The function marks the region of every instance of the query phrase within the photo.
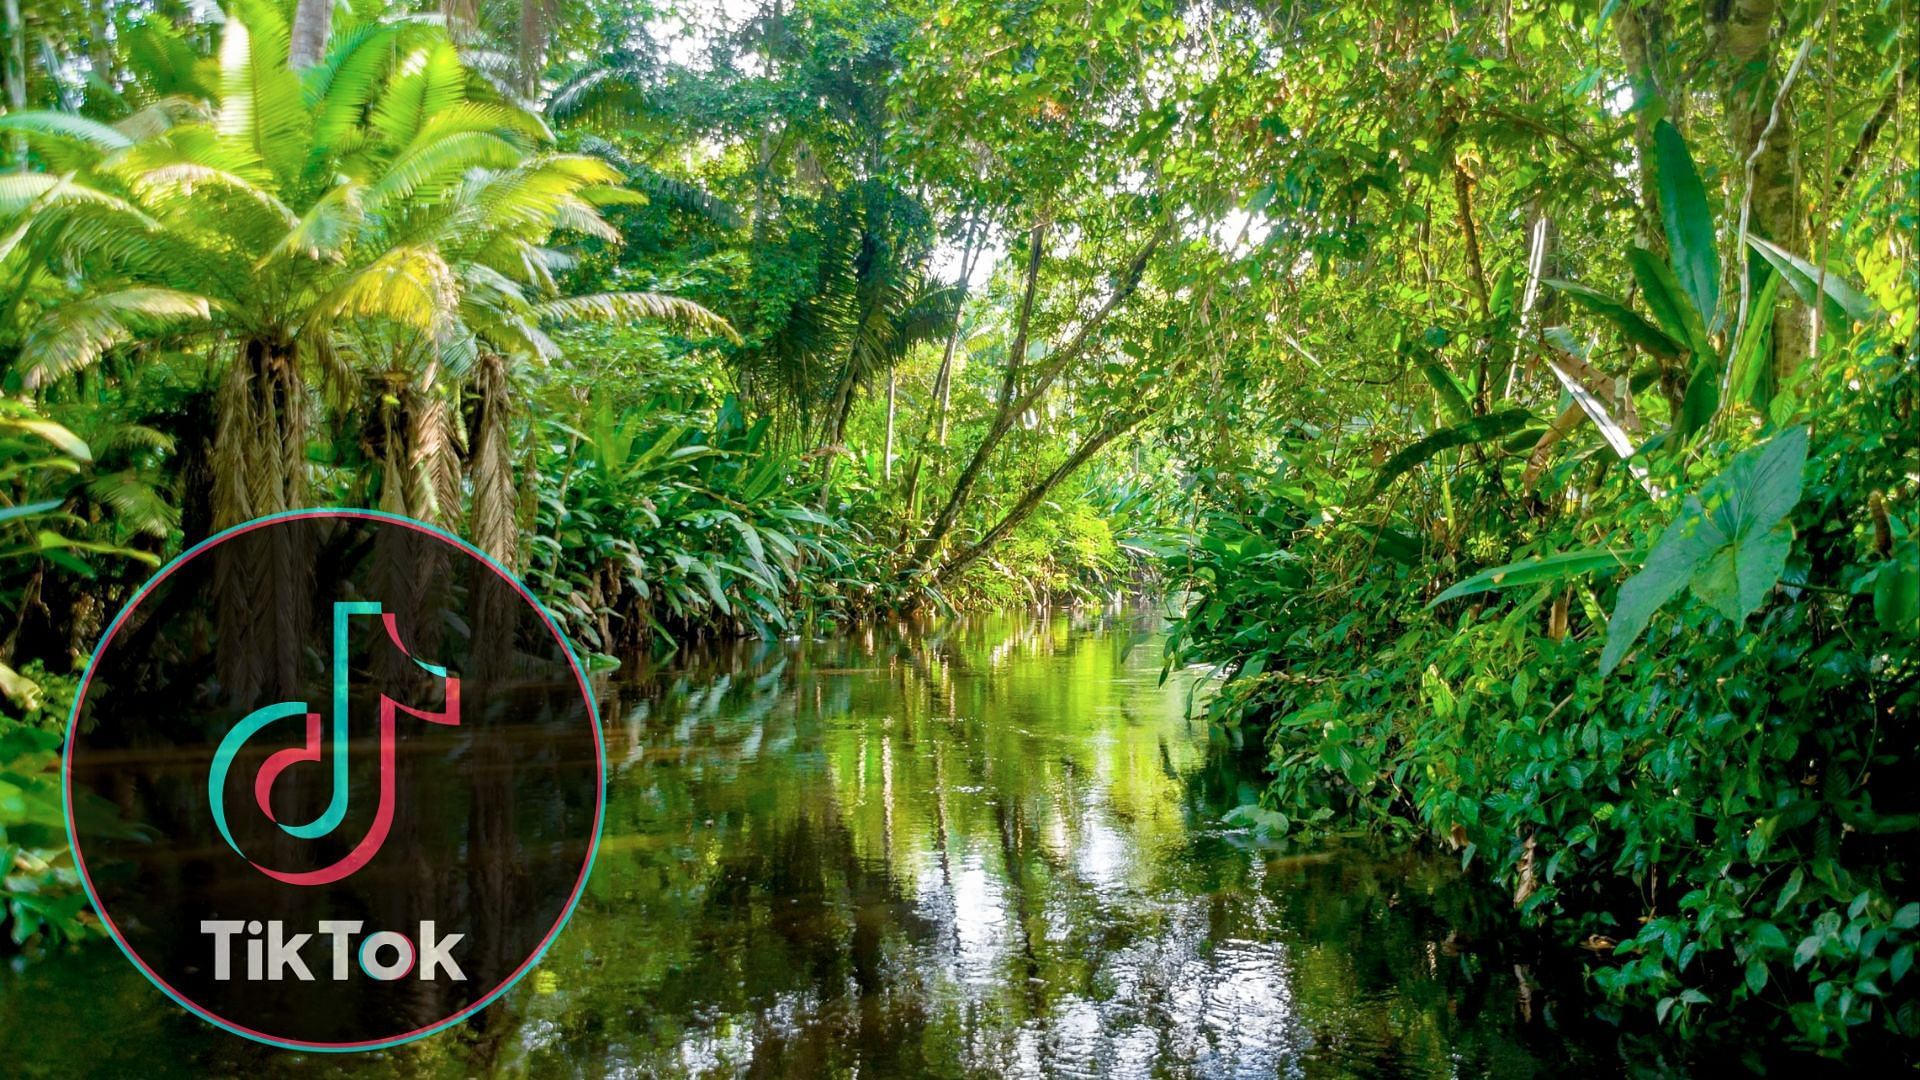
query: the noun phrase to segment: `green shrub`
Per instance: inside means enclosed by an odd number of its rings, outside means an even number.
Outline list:
[[[734,399],[728,398],[706,428],[671,421],[683,409],[656,406],[617,414],[603,406],[585,433],[552,418],[538,421],[539,455],[528,578],[575,636],[607,660],[706,635],[758,634],[770,638],[792,632],[813,613],[837,611],[855,588],[845,552],[845,527],[809,508],[812,489],[796,481],[794,463],[765,444],[766,420],[748,424]]]
[[[1647,478],[1673,495],[1652,500],[1624,468],[1610,468],[1577,510],[1505,497],[1499,474],[1466,467],[1454,492],[1474,530],[1459,536],[1442,509],[1400,508],[1373,525],[1341,497],[1372,481],[1315,462],[1365,460],[1351,442],[1301,440],[1277,474],[1226,478],[1200,541],[1177,564],[1197,593],[1174,635],[1168,662],[1220,661],[1231,674],[1209,708],[1219,724],[1265,734],[1273,777],[1258,818],[1274,829],[1364,829],[1423,837],[1454,850],[1512,896],[1519,918],[1590,952],[1593,983],[1608,997],[1685,1031],[1715,1027],[1731,1012],[1782,1024],[1805,1046],[1836,1052],[1863,1031],[1920,1035],[1912,967],[1920,917],[1912,874],[1920,792],[1903,773],[1920,740],[1920,656],[1915,609],[1920,374],[1900,350],[1869,340],[1855,357],[1830,357],[1808,410],[1813,432],[1804,469],[1756,481],[1751,464],[1798,438],[1795,429],[1733,430]],[[1759,531],[1681,564],[1654,555],[1629,591],[1638,552],[1656,548],[1689,492]],[[1621,596],[1678,569],[1651,617],[1616,670],[1601,674],[1609,627],[1624,632]],[[1618,553],[1613,568],[1570,573],[1540,558],[1593,549]],[[1768,499],[1792,511],[1778,532],[1763,517]]]

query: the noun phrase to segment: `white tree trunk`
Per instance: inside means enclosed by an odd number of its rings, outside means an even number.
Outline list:
[[[298,0],[290,32],[289,65],[296,70],[310,66],[318,62],[325,52],[330,33],[333,10],[333,0]]]

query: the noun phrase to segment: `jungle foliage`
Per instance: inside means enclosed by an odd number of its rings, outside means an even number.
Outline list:
[[[423,4],[399,1],[7,5],[0,140],[0,687],[0,842],[13,942],[31,951],[89,931],[47,802],[58,707],[96,634],[154,565],[229,524],[294,505],[371,504],[450,527],[529,577],[601,665],[723,634],[805,635],[891,609],[1103,599],[1145,585],[1187,597],[1167,661],[1225,671],[1208,717],[1267,756],[1273,784],[1238,816],[1276,834],[1369,828],[1453,849],[1590,976],[1616,1012],[1692,1035],[1754,1021],[1823,1053],[1920,1035],[1912,862],[1920,620],[1915,22],[1907,5],[1814,0],[1273,4],[1156,1]]]

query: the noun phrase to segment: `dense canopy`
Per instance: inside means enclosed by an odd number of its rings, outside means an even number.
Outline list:
[[[0,839],[20,855],[2,893],[14,945],[39,950],[93,933],[62,852],[55,757],[74,671],[113,612],[156,564],[222,528],[291,506],[372,505],[455,529],[527,577],[602,668],[720,638],[825,633],[892,613],[1169,596],[1178,611],[1166,663],[1218,666],[1207,721],[1260,754],[1270,785],[1241,815],[1271,837],[1370,831],[1451,851],[1529,927],[1581,959],[1601,1007],[1688,1038],[1759,1029],[1781,1044],[1836,1055],[1920,1038],[1912,769],[1920,752],[1920,32],[1910,5],[1797,0],[1246,3],[1239,0],[565,0],[519,5],[329,0],[6,4],[0,152]],[[276,588],[265,567],[239,593]]]

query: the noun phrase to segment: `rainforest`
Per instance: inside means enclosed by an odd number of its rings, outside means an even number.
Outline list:
[[[1893,0],[0,0],[0,1071],[19,1076],[338,1073],[390,1075],[1665,1075],[1911,1067],[1920,1035],[1920,447],[1920,21]],[[592,674],[609,767],[601,851],[572,923],[539,968],[470,1023],[398,1048],[319,1059],[221,1033],[175,1007],[115,951],[71,851],[60,763],[83,672],[110,622],[159,568],[223,529],[307,507],[368,507],[454,534],[527,583]],[[255,633],[291,608],[294,580],[254,566],[232,584]]]

